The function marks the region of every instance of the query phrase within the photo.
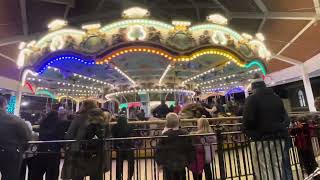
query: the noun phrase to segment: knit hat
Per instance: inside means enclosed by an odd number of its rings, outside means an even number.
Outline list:
[[[251,82],[251,86],[252,90],[258,89],[261,88],[265,88],[266,86],[265,81],[264,83],[263,79],[259,78],[260,79],[255,79]]]

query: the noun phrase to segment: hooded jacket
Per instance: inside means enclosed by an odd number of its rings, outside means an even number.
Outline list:
[[[274,94],[273,90],[266,87],[260,87],[255,90],[255,92],[246,99],[243,117],[242,121],[245,134],[255,140],[263,140],[276,137],[274,136],[287,136],[288,134],[287,128],[289,125],[290,121],[286,111],[283,103],[279,96]]]

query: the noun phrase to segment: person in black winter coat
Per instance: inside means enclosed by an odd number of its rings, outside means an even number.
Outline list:
[[[116,179],[118,180],[122,180],[123,178],[123,161],[126,160],[128,161],[128,180],[132,179],[134,171],[134,145],[132,140],[115,140],[114,144],[116,149],[117,156],[116,157]],[[112,127],[112,134],[113,138],[125,138],[129,137],[133,135],[133,130],[128,124],[128,122],[126,117],[122,115],[118,117],[117,124]]]
[[[194,148],[192,144],[192,139],[189,137],[181,137],[181,135],[186,135],[187,133],[179,128],[179,120],[178,116],[174,113],[169,113],[166,117],[167,123],[165,128],[162,133],[163,136],[167,136],[166,138],[160,139],[156,147],[155,160],[159,166],[163,167],[164,175],[164,180],[186,180],[186,175],[185,169],[195,158],[195,152]]]
[[[290,123],[288,115],[284,107],[284,105],[280,97],[274,93],[271,88],[267,88],[263,80],[257,80],[252,83],[252,90],[255,92],[247,98],[246,101],[243,114],[243,126],[246,134],[251,138],[255,140],[261,140],[268,136],[272,136],[276,135],[281,136],[288,136],[288,131],[287,129]]]
[[[30,173],[30,178],[33,180],[42,180],[45,173],[45,180],[58,180],[59,176],[60,156],[60,151],[61,145],[57,143],[47,143],[38,145],[38,151],[42,153],[37,155],[33,158],[31,162]],[[39,141],[47,141],[62,140],[64,137],[64,132],[62,126],[62,121],[59,120],[58,116],[58,112],[52,111],[47,114],[47,117],[40,122],[39,135]]]
[[[266,87],[266,85],[262,79],[256,79],[251,84],[253,92],[246,100],[244,110],[242,124],[243,122],[243,129],[246,135],[252,139],[251,148],[255,175],[255,179],[259,180],[270,179],[289,179],[282,177],[285,174],[290,174],[288,173],[279,172],[279,170],[284,171],[289,168],[283,167],[288,165],[287,160],[289,162],[288,149],[284,147],[288,136],[288,132],[287,128],[290,122],[282,101],[280,97],[274,93],[272,89]]]
[[[158,118],[165,118],[166,116],[170,111],[170,110],[167,104],[166,105],[164,100],[162,100],[160,105],[157,107],[156,108],[153,112],[153,115]]]

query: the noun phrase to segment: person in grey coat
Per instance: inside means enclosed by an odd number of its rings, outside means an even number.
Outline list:
[[[6,112],[7,102],[5,97],[0,96],[0,163],[0,171],[2,175],[2,180],[18,180],[20,172],[21,165],[23,158],[23,153],[26,149],[27,143],[31,138],[32,133],[25,122],[17,116],[11,115]]]

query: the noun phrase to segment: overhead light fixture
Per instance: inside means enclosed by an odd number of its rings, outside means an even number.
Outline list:
[[[98,29],[102,26],[101,25],[100,23],[96,23],[94,24],[86,24],[82,25],[82,29],[89,30]]]
[[[241,34],[243,38],[250,40],[253,39],[253,36],[249,34],[245,33],[243,33]]]
[[[215,24],[223,25],[227,25],[228,23],[228,19],[223,16],[219,14],[212,14],[208,16],[207,15],[207,19],[210,23],[211,22]]]
[[[135,19],[142,18],[150,16],[150,11],[149,13],[148,9],[143,8],[139,7],[132,7],[127,9],[122,12],[122,17],[125,18],[130,18]]]
[[[25,106],[24,107],[29,105],[29,102],[27,101],[23,101],[22,103],[21,101],[21,106]]]
[[[175,20],[171,22],[173,23],[172,24],[176,26],[190,26],[191,24],[191,22],[189,21],[179,21]]]
[[[256,36],[257,39],[261,41],[264,41],[265,39],[264,35],[261,33],[257,33]]]
[[[68,24],[67,21],[61,19],[57,19],[52,21],[48,24],[47,28],[48,26],[48,29],[53,31],[58,29],[62,28]]]

